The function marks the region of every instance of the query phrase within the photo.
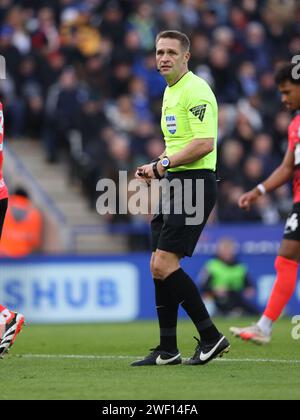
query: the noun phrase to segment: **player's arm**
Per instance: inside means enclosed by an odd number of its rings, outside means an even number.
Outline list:
[[[163,153],[158,157],[158,160],[161,160],[166,154],[166,148]]]
[[[169,156],[168,157],[171,163],[170,167],[173,168],[182,165],[194,162],[202,158],[214,150],[214,138],[203,138],[197,139],[195,138],[186,146],[180,151]],[[152,170],[152,166],[148,165],[142,166],[144,167],[139,167],[136,176],[138,179],[140,173],[140,178],[143,178],[142,173],[147,174],[146,178],[151,178],[155,177]],[[165,153],[159,157],[157,165],[157,169],[158,173],[162,176],[166,170],[161,166],[161,161],[165,154]]]
[[[293,174],[294,170],[294,152],[288,149],[282,162],[280,166],[274,170],[274,172],[261,184],[261,187],[256,187],[250,191],[242,195],[239,200],[239,206],[244,209],[249,210],[252,204],[257,200],[259,196],[266,192],[270,192],[276,189],[284,184],[290,180]]]
[[[195,138],[186,146],[178,152],[172,155],[168,156],[172,168],[176,167],[196,161],[202,158],[214,150],[214,138]]]

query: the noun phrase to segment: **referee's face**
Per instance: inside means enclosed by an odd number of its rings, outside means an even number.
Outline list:
[[[190,53],[183,49],[179,40],[170,38],[162,38],[158,40],[156,47],[156,57],[157,67],[163,77],[167,80],[168,84],[172,84],[179,80],[183,74],[187,72],[188,68],[188,61],[190,57]]]

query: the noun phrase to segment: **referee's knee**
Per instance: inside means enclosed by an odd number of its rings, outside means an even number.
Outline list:
[[[158,252],[155,256],[151,263],[151,270],[153,278],[164,281],[169,275],[175,271],[180,267],[178,262],[173,256],[169,256],[164,253],[165,254],[162,254]]]
[[[154,279],[163,281],[165,278],[164,271],[162,270],[158,267],[153,267],[152,272],[151,270],[152,274],[152,275]]]

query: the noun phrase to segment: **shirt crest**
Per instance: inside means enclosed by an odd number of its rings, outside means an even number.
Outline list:
[[[168,130],[171,134],[175,134],[177,130],[177,125],[176,116],[174,115],[168,115],[164,118],[166,118],[166,125]]]

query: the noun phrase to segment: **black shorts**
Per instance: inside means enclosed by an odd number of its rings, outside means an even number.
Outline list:
[[[165,196],[161,196],[158,212],[154,216],[151,222],[151,248],[153,253],[158,249],[173,253],[182,256],[187,256],[191,257],[197,244],[201,233],[214,206],[216,201],[217,191],[216,175],[213,171],[205,170],[192,170],[173,173],[169,172],[166,177],[169,182],[177,178],[183,187],[184,185],[182,196],[177,197],[172,188],[169,200],[166,200],[169,204],[169,210],[167,214],[165,210],[167,206],[163,205]],[[194,216],[190,212],[191,207],[186,211],[185,203],[183,201],[185,196],[184,191],[191,192],[193,207],[201,208],[203,216],[199,223]],[[204,193],[200,203],[199,196],[199,186],[202,179],[204,182]],[[176,209],[180,200],[182,202],[182,211],[179,215]],[[189,180],[189,187],[186,189],[186,181]]]
[[[292,210],[288,216],[285,227],[284,232],[284,239],[289,240],[291,240],[300,241],[300,202],[296,203],[295,203]]]
[[[4,222],[5,216],[7,209],[8,203],[8,199],[4,199],[0,200],[0,238],[1,240],[1,236]]]

